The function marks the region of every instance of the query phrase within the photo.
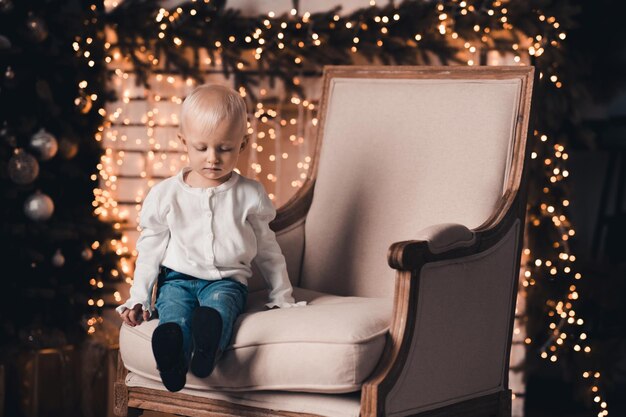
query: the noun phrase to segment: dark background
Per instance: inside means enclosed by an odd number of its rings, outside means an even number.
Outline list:
[[[578,18],[579,28],[568,33],[568,47],[589,93],[588,97],[581,97],[577,104],[581,125],[580,129],[568,145],[570,178],[569,176],[571,218],[576,234],[572,249],[577,258],[578,270],[582,273],[581,296],[585,299],[584,304],[593,318],[594,339],[607,349],[604,366],[611,371],[610,378],[603,378],[609,416],[626,416],[626,327],[625,323],[626,287],[626,130],[626,30],[622,3],[615,1],[580,1],[581,12]],[[526,393],[526,413],[527,417],[560,416],[597,416],[596,407],[588,405],[578,391],[575,382],[576,377],[558,365],[547,364],[529,354]]]

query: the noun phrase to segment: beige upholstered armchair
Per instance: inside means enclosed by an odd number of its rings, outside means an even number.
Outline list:
[[[133,328],[123,324],[120,335],[120,361],[114,395],[117,415],[138,414],[142,408],[189,416],[511,416],[511,392],[508,388],[508,371],[525,211],[524,166],[534,70],[529,67],[329,67],[325,69],[319,116],[319,135],[309,177],[296,195],[280,209],[272,225],[285,256],[296,299],[309,301],[307,307],[264,311],[263,304],[268,296],[258,272],[251,281],[247,311],[237,320],[232,343],[210,377],[201,380],[188,373],[186,388],[176,394],[166,391],[160,381],[150,348],[151,333],[158,324],[156,319]]]

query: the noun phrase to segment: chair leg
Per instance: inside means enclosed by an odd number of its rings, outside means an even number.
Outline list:
[[[132,408],[128,408],[128,388],[124,382],[116,382],[114,385],[114,415],[121,417],[125,417],[133,415],[131,412]]]
[[[125,378],[128,372],[123,363],[121,356],[118,350],[117,357],[117,371],[116,380],[114,383],[114,415],[121,417],[137,417],[144,413],[142,409],[132,407],[128,407],[128,402],[129,398],[128,389],[125,382]]]
[[[145,410],[139,408],[131,407],[127,407],[127,402],[122,405],[116,402],[114,412],[115,415],[121,417],[138,417],[143,414]],[[117,401],[117,396],[116,399]]]

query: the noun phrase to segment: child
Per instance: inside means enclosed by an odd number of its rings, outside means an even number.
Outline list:
[[[157,296],[155,305],[160,321],[152,336],[152,349],[163,384],[169,391],[178,391],[185,386],[187,368],[197,377],[208,377],[230,341],[235,320],[245,309],[247,297],[247,280],[252,274],[251,263],[253,258],[270,288],[268,308],[301,306],[306,302],[295,303],[284,257],[268,224],[275,218],[276,211],[260,182],[241,176],[234,171],[239,155],[248,144],[246,109],[244,99],[232,89],[223,86],[206,84],[196,88],[183,102],[178,136],[186,148],[190,164],[175,175],[155,185],[145,197],[140,216],[141,235],[137,243],[138,256],[129,299],[116,309],[127,325],[134,326],[153,317],[150,308],[152,289],[157,280]]]

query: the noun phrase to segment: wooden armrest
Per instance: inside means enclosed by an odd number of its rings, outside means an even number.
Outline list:
[[[389,265],[396,270],[396,277],[393,315],[386,346],[378,365],[363,386],[361,416],[365,417],[384,415],[386,397],[400,376],[403,368],[409,359],[409,352],[412,342],[418,309],[417,301],[419,292],[419,284],[421,272],[424,266],[432,262],[457,259],[484,252],[498,245],[514,227],[519,227],[520,221],[523,225],[525,201],[518,196],[510,200],[511,194],[506,192],[491,218],[481,226],[472,231],[459,224],[444,224],[425,229],[416,236],[416,240],[399,241],[390,245],[387,256]],[[518,246],[521,246],[523,232],[518,232]],[[512,270],[519,270],[519,256]]]
[[[410,270],[417,269],[419,265],[428,259],[432,259],[435,255],[439,255],[460,248],[471,247],[476,241],[476,233],[463,225],[451,223],[446,223],[428,227],[417,233],[416,240],[402,241],[393,243],[388,250],[388,264],[393,268],[399,270]]]
[[[387,257],[389,266],[394,269],[402,271],[408,271],[417,269],[422,264],[425,262],[425,255],[428,251],[428,244],[426,241],[412,240],[395,242],[389,247]]]
[[[447,223],[431,226],[419,232],[414,240],[401,241],[392,243],[388,250],[387,257],[389,266],[399,271],[416,271],[425,263],[462,257],[484,251],[498,242],[510,228],[516,218],[525,219],[525,202],[516,197],[511,200],[511,195],[516,195],[508,190],[502,197],[495,210],[494,215],[481,226],[473,231],[462,225],[453,223]]]

